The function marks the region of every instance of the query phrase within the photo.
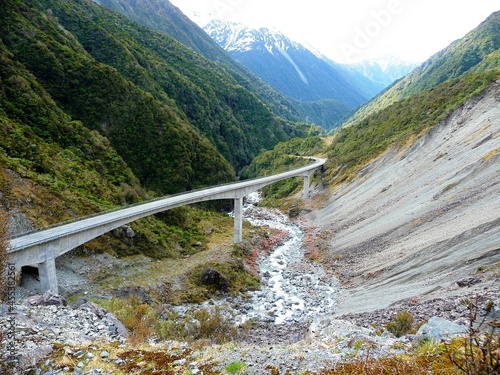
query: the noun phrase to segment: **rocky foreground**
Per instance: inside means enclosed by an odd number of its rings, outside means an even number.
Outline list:
[[[430,338],[438,341],[467,333],[469,309],[458,300],[438,300],[420,305],[394,307],[369,313],[326,318],[306,324],[261,324],[245,330],[240,327],[239,336],[229,344],[213,345],[208,342],[190,344],[179,342],[160,342],[153,337],[148,344],[137,346],[128,340],[129,332],[115,316],[92,303],[84,303],[78,306],[68,306],[64,298],[49,293],[38,295],[19,301],[14,306],[0,305],[1,347],[1,364],[0,373],[13,374],[110,374],[135,372],[139,373],[178,374],[219,374],[230,373],[230,366],[243,366],[245,374],[297,374],[304,371],[320,374],[322,370],[334,368],[337,363],[358,359],[386,357],[410,352],[425,339]],[[404,335],[398,338],[384,328],[384,322],[393,320],[402,307],[410,307],[420,323],[427,321],[415,334]],[[497,305],[489,313],[490,318],[500,319],[499,296],[495,295]],[[163,368],[162,372],[147,372],[150,366]],[[6,350],[13,342],[15,346],[15,352]],[[484,299],[478,303],[484,305]]]

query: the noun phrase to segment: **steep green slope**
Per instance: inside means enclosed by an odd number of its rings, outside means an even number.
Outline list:
[[[35,77],[21,64],[14,60],[14,56],[6,47],[0,38],[0,209],[7,209],[13,234],[21,233],[34,228],[38,228],[147,199],[150,195],[143,190],[138,179],[105,137],[84,127],[81,122],[73,120],[61,110]],[[141,253],[157,258],[178,256],[204,250],[195,244],[208,241],[204,228],[207,221],[214,225],[218,214],[187,207],[137,221],[131,224],[135,234],[134,238],[119,238],[109,233],[85,245],[86,251],[107,251],[120,255]]]
[[[280,141],[302,134],[293,124],[278,118],[251,92],[240,85],[217,64],[193,52],[173,39],[163,36],[94,4],[64,5],[64,11],[54,13],[65,27],[77,36],[84,47],[98,60],[114,67],[124,76],[145,90],[152,92],[150,86],[159,85],[160,94],[165,94],[173,100],[178,108],[184,112],[191,124],[200,130],[232,164],[237,170],[251,161],[261,150],[271,148]],[[46,1],[47,6],[52,6],[53,1]]]
[[[59,106],[75,119],[81,120],[86,127],[97,130],[108,137],[115,148],[145,186],[162,193],[173,193],[232,179],[234,173],[231,167],[206,138],[202,137],[186,120],[182,113],[174,106],[146,92],[121,76],[117,70],[95,60],[83,49],[74,36],[59,24],[52,11],[42,12],[16,1],[10,1],[0,11],[3,22],[0,27],[6,45],[17,59],[23,63],[35,75]]]
[[[33,194],[27,188],[24,199],[37,200],[40,211],[35,219],[40,220],[39,224],[47,223],[52,215],[56,219],[70,219],[69,210],[77,211],[81,214],[87,214],[114,206],[141,200],[144,196],[138,180],[123,160],[109,144],[109,141],[98,133],[87,129],[79,121],[74,121],[57,107],[46,91],[41,87],[34,76],[24,69],[22,65],[12,60],[13,56],[0,40],[0,166],[0,187],[2,203],[15,195],[15,186],[5,173],[16,173],[35,182],[45,193]],[[58,210],[59,213],[48,213],[43,210]],[[58,204],[52,205],[51,200],[56,200]]]
[[[257,95],[266,102],[270,109],[276,114],[290,121],[303,122],[312,122],[325,129],[338,126],[350,111],[344,104],[333,100],[329,101],[303,102],[289,98],[266,83],[245,67],[234,60],[209,37],[204,31],[188,18],[176,7],[166,0],[95,0],[95,2],[122,13],[131,19],[145,26],[175,39],[214,62],[241,85]]]
[[[461,77],[469,71],[479,72],[498,67],[498,51],[500,47],[500,11],[494,13],[482,23],[463,38],[455,42],[429,59],[405,77],[397,82],[373,100],[363,107],[348,121],[346,125],[351,125],[356,121],[360,120],[371,113],[378,111],[398,101],[409,97],[422,91],[433,88],[447,80]]]
[[[257,153],[293,136],[303,134],[294,124],[278,119],[264,104],[213,63],[173,40],[132,22],[126,18],[90,2],[48,1],[29,1],[36,9],[30,10],[25,6],[25,13],[9,12],[9,7],[3,8],[8,21],[3,25],[7,44],[36,76],[44,80],[48,90],[60,105],[73,116],[82,120],[85,125],[108,135],[119,152],[126,152],[133,147],[127,140],[137,140],[137,134],[123,134],[123,127],[117,128],[116,116],[128,121],[136,116],[143,116],[141,108],[157,107],[143,118],[137,118],[138,122],[148,121],[152,123],[167,121],[176,125],[181,134],[188,131],[190,140],[181,142],[190,155],[179,156],[171,166],[161,166],[170,170],[183,169],[194,178],[199,160],[192,153],[201,148],[207,159],[216,161],[213,172],[221,171],[216,177],[219,181],[228,180],[221,173],[228,172],[228,166],[218,165],[224,161],[208,149],[210,145],[192,130],[189,123],[199,129],[233,165],[237,169],[249,163]],[[26,38],[21,28],[15,26],[7,33],[8,23],[28,23],[37,18],[35,37]],[[149,167],[151,158],[162,158],[162,144],[145,151],[146,157],[139,162]],[[114,78],[122,81],[119,86],[127,85],[142,98],[122,98],[120,87],[113,87]],[[141,175],[132,161],[125,158],[141,180],[153,180],[156,187],[163,183],[150,177],[155,171],[150,170]],[[166,132],[159,136],[150,132],[155,142],[164,143],[168,140]],[[110,105],[102,95],[121,101],[119,105]],[[180,142],[171,142],[166,148],[175,152]],[[135,103],[137,107],[132,115],[125,110]],[[81,84],[101,86],[86,90]],[[206,183],[202,182],[184,186],[190,188]],[[148,133],[140,129],[142,138],[147,138]],[[46,37],[45,48],[38,43]],[[101,73],[88,74],[90,70],[100,70]],[[115,142],[114,136],[121,136],[120,142]],[[135,155],[137,147],[128,152]],[[70,79],[61,80],[61,74]],[[175,138],[177,133],[169,136]],[[125,144],[120,148],[121,141]]]
[[[95,2],[108,8],[113,9],[125,15],[129,18],[151,29],[162,33],[173,38],[197,52],[203,55],[211,60],[220,62],[237,68],[237,64],[199,27],[186,16],[175,6],[167,0],[94,0]]]

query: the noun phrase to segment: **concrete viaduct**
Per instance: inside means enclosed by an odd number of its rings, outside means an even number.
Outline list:
[[[198,190],[154,200],[66,223],[17,237],[11,239],[8,251],[9,263],[15,265],[18,270],[25,266],[38,266],[41,289],[44,292],[49,290],[58,293],[55,259],[59,256],[101,235],[135,220],[177,207],[205,201],[224,199],[234,199],[234,243],[242,242],[242,214],[243,198],[249,194],[275,182],[293,177],[304,177],[304,199],[309,197],[310,178],[318,168],[322,167],[327,160],[316,158],[308,158],[314,161],[312,164],[286,172],[270,176],[208,188]]]

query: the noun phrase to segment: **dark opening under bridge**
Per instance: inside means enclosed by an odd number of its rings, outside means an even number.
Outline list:
[[[9,263],[13,264],[19,269],[24,266],[30,266],[37,265],[41,284],[41,288],[43,292],[50,290],[58,293],[55,259],[73,249],[97,237],[138,219],[177,207],[211,200],[234,199],[234,243],[242,242],[242,214],[243,198],[249,194],[275,182],[293,177],[304,177],[304,198],[308,198],[311,175],[319,168],[323,166],[326,160],[317,158],[308,158],[314,161],[312,164],[283,173],[265,177],[207,188],[150,201],[135,205],[61,224],[11,239],[8,251]]]

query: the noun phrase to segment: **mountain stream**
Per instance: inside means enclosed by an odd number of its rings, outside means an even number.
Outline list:
[[[327,276],[322,266],[304,258],[304,254],[302,246],[303,236],[303,231],[284,214],[276,210],[264,209],[256,206],[260,198],[259,193],[252,193],[247,198],[243,210],[243,217],[254,226],[266,226],[286,232],[288,235],[284,242],[267,255],[258,259],[259,272],[261,279],[261,290],[248,292],[245,298],[238,298],[231,303],[237,313],[236,319],[242,322],[249,320],[279,324],[314,321],[333,312],[335,308],[339,288],[332,279]]]

